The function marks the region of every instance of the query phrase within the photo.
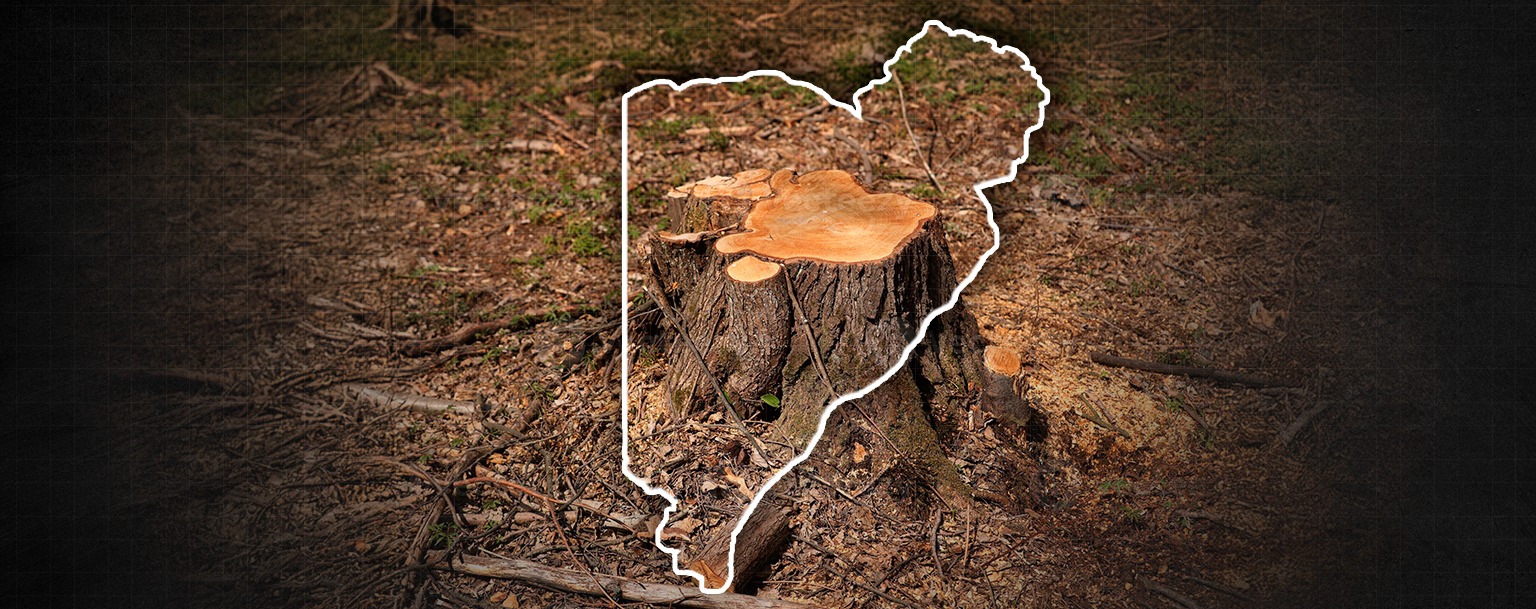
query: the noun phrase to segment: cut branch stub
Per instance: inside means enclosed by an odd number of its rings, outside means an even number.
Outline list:
[[[734,280],[746,283],[756,283],[777,276],[783,266],[774,262],[769,262],[749,255],[741,258],[727,267],[727,274]]]
[[[984,352],[984,361],[989,370],[998,374],[1011,377],[1018,373],[1021,367],[1020,359],[1017,353],[1010,349],[996,346],[987,346]]]
[[[773,196],[758,201],[741,223],[746,232],[725,236],[716,243],[717,250],[726,254],[746,252],[781,260],[813,260],[835,263],[864,263],[888,258],[910,239],[922,225],[938,213],[934,206],[894,193],[870,194],[848,173],[836,170],[816,171],[797,177],[790,170],[780,170],[766,180]]]

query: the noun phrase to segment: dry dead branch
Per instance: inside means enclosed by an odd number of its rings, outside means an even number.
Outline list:
[[[1293,383],[1219,369],[1166,364],[1116,356],[1101,352],[1095,352],[1090,355],[1092,361],[1102,365],[1126,368],[1161,374],[1176,375],[1211,379],[1219,382],[1260,388],[1267,387],[1293,387]]]
[[[398,348],[401,354],[412,357],[426,355],[468,343],[481,334],[503,330],[514,331],[521,331],[545,322],[575,314],[579,310],[575,307],[564,307],[544,316],[528,315],[467,324],[445,336],[405,342]]]
[[[621,601],[706,609],[812,609],[812,605],[783,600],[762,598],[734,593],[704,594],[695,586],[683,586],[640,582],[627,578],[610,575],[584,573],[579,571],[551,567],[531,561],[515,559],[498,559],[479,556],[461,556],[451,560],[448,568],[457,573],[518,581],[554,590],[596,596],[609,595]]]
[[[342,386],[342,390],[347,394],[385,408],[393,408],[402,407],[421,414],[438,415],[449,413],[464,415],[473,415],[479,412],[475,402],[444,399],[405,393],[398,393],[358,384],[347,384]]]

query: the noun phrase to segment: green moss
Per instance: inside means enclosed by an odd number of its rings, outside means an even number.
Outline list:
[[[900,450],[919,467],[923,476],[947,499],[957,497],[969,500],[972,495],[972,489],[960,477],[957,469],[944,453],[935,431],[928,423],[915,402],[900,409],[887,434]]]
[[[741,359],[735,350],[725,347],[720,350],[720,369],[717,373],[723,377],[733,374],[741,369]]]

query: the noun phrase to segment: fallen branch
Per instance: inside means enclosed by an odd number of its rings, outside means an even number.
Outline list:
[[[466,555],[454,558],[448,568],[457,573],[523,582],[554,590],[593,596],[610,595],[620,601],[710,609],[810,609],[812,605],[732,593],[704,594],[697,587],[637,582],[628,578],[602,574],[589,574],[567,569],[556,568],[525,560],[492,558]]]
[[[538,114],[551,124],[556,130],[558,134],[575,144],[583,149],[590,149],[590,145],[576,137],[569,124],[564,120],[546,109],[524,102],[524,106],[530,109]]]
[[[1138,577],[1138,582],[1144,587],[1168,599],[1184,609],[1202,609],[1201,606],[1189,597],[1164,585],[1158,583],[1149,579]]]
[[[411,159],[425,156],[456,152],[480,152],[504,150],[509,151],[523,151],[566,155],[567,151],[560,144],[546,140],[517,138],[504,141],[474,143],[423,148],[379,154],[376,158],[384,160]]]
[[[479,411],[476,402],[444,399],[405,393],[391,392],[360,384],[347,384],[342,386],[343,391],[350,395],[385,408],[403,407],[422,414],[439,415],[450,412],[462,415],[474,415]]]
[[[1291,441],[1319,414],[1331,406],[1327,401],[1304,412],[1300,415],[1271,441],[1271,447],[1283,447]]]
[[[1107,366],[1127,368],[1161,374],[1178,375],[1201,378],[1208,378],[1219,382],[1256,387],[1293,387],[1293,383],[1219,369],[1166,364],[1121,357],[1099,352],[1095,352],[1090,355],[1093,362]]]
[[[409,341],[402,344],[399,349],[401,354],[412,357],[430,354],[467,343],[482,333],[504,330],[517,331],[529,328],[544,322],[566,316],[575,314],[578,309],[571,307],[556,310],[547,315],[525,315],[483,322],[466,324],[448,335],[441,337]]]
[[[765,501],[746,523],[739,535],[725,530],[718,531],[717,535],[707,543],[689,568],[704,574],[709,587],[714,588],[724,584],[724,574],[729,571],[730,550],[734,544],[736,569],[729,591],[745,586],[777,559],[791,536],[792,520],[796,512],[794,504],[777,495],[774,500]]]
[[[576,507],[620,524],[625,523],[626,519],[620,516],[605,511],[602,505],[594,501],[573,499],[565,500],[553,497],[512,481],[491,477],[491,471],[481,468],[476,470],[476,476],[454,482],[450,486],[457,488],[478,484],[486,484],[499,487],[506,490],[515,491],[544,502],[559,504],[568,507]]]

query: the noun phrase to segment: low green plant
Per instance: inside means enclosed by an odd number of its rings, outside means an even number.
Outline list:
[[[428,526],[429,542],[432,546],[442,548],[450,547],[458,541],[461,531],[456,523],[447,522],[433,524]]]
[[[1130,485],[1129,481],[1124,479],[1111,479],[1099,483],[1097,487],[1100,493],[1118,493],[1129,489]]]

